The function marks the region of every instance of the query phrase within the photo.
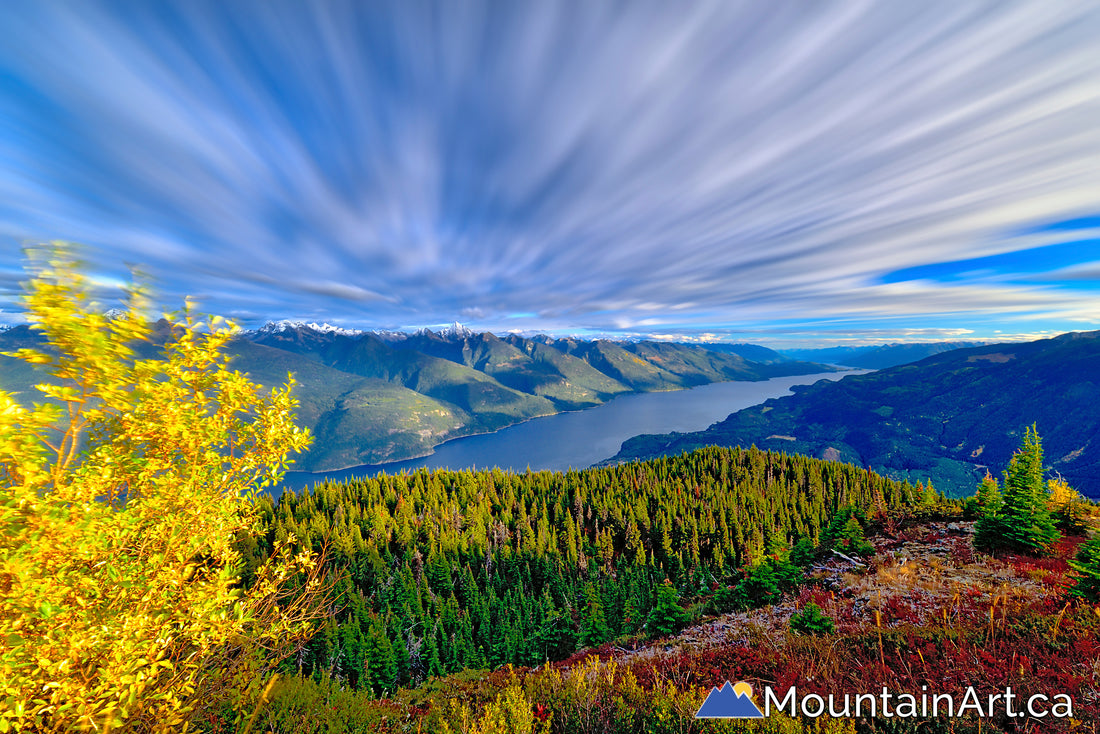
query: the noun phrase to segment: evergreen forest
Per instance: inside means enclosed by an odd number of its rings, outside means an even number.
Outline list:
[[[928,502],[928,492],[849,465],[763,451],[713,447],[677,457],[567,473],[478,471],[427,471],[320,485],[300,495],[286,494],[277,503],[262,499],[266,533],[242,540],[242,553],[254,566],[272,548],[288,540],[319,554],[336,577],[333,612],[318,635],[289,664],[303,674],[323,674],[379,694],[467,668],[494,668],[507,664],[535,666],[630,633],[652,637],[676,631],[687,619],[688,609],[716,611],[765,603],[797,584],[803,565],[816,546],[859,543],[868,513],[886,513]]]

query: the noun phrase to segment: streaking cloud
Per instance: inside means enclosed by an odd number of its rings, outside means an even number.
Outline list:
[[[871,332],[920,328],[1022,331],[1100,322],[1095,245],[1075,249],[1100,225],[1100,11],[1090,3],[734,3],[635,3],[349,2],[48,3],[15,0],[0,7],[0,233],[0,289],[11,294],[20,242],[59,238],[91,244],[103,271],[117,275],[128,261],[154,271],[167,304],[194,293],[208,310],[260,319],[290,316],[370,326],[431,324],[472,317],[480,328],[735,334],[770,325]]]

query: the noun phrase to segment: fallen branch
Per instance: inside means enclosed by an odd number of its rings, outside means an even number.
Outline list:
[[[831,549],[831,552],[849,562],[860,567],[867,567],[863,563],[852,558],[834,549]]]

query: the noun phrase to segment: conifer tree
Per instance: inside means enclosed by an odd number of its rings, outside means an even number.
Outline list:
[[[997,516],[1001,511],[1004,503],[998,481],[987,471],[975,495],[981,517]]]
[[[563,658],[573,651],[576,642],[572,627],[572,623],[567,616],[556,610],[549,612],[536,631],[532,651],[533,662],[540,663],[546,660],[555,660]]]
[[[377,694],[393,688],[397,678],[395,666],[393,645],[386,633],[384,624],[376,618],[371,623],[363,643],[364,671],[364,679]]]
[[[645,565],[646,559],[645,549],[641,533],[637,524],[632,521],[628,524],[626,532],[626,553],[628,558],[636,565],[640,566]]]
[[[888,509],[919,504],[910,487],[852,467],[842,467],[805,457],[772,455],[753,450],[713,448],[647,463],[556,475],[543,473],[420,471],[400,478],[385,475],[326,486],[323,492],[284,496],[271,511],[270,538],[298,534],[304,545],[318,547],[330,526],[362,535],[360,558],[345,560],[353,593],[367,600],[368,612],[384,618],[395,656],[418,647],[408,635],[439,625],[435,654],[443,671],[455,671],[469,665],[536,664],[569,656],[584,635],[590,644],[643,628],[655,604],[659,578],[671,577],[671,614],[681,617],[677,586],[723,610],[770,601],[801,582],[802,572],[790,559],[807,560],[817,537],[847,544],[862,537],[865,514],[877,495]],[[748,576],[763,583],[757,593],[740,596],[729,582],[711,593],[714,581],[727,582]],[[416,535],[405,548],[396,529],[401,514],[406,514]],[[302,666],[307,673],[324,674],[329,658],[311,657]],[[549,528],[546,544],[523,541],[544,520]],[[607,636],[589,606],[588,584],[602,610]],[[430,662],[411,666],[414,684],[431,668]],[[790,537],[804,538],[799,555],[785,551]],[[828,532],[823,532],[836,506],[844,507]],[[432,657],[431,645],[419,649],[419,661]],[[760,571],[739,568],[755,558]],[[264,547],[249,552],[262,558]],[[336,611],[339,622],[348,612]]]
[[[790,628],[794,633],[817,635],[831,634],[835,627],[834,621],[824,613],[822,609],[816,604],[811,602],[806,605],[803,610],[791,616],[789,623]]]
[[[811,538],[807,536],[802,536],[794,545],[790,553],[790,562],[795,565],[801,567],[806,567],[812,564],[816,552],[816,548]]]
[[[975,505],[979,517],[975,525],[974,547],[980,550],[992,551],[1004,546],[1006,536],[1006,519],[1003,515],[1004,502],[998,481],[987,472],[978,488],[975,497]]]
[[[624,634],[631,634],[637,631],[639,624],[640,614],[633,596],[627,598],[624,608],[621,628]]]
[[[737,584],[732,598],[735,605],[741,608],[748,608],[766,605],[777,601],[780,595],[780,584],[772,564],[766,561],[751,566],[745,569],[745,577]]]
[[[650,637],[654,638],[666,636],[677,633],[686,623],[688,619],[687,613],[679,603],[679,596],[675,587],[666,579],[656,590],[656,600],[647,620],[646,627]]]
[[[1070,561],[1070,565],[1076,573],[1075,585],[1071,588],[1070,593],[1086,600],[1091,603],[1100,602],[1100,532],[1080,546],[1075,561]]]
[[[594,586],[590,583],[585,586],[584,593],[585,598],[581,621],[580,642],[581,646],[591,646],[598,645],[610,638],[610,632],[606,620],[602,602]]]
[[[440,658],[438,640],[438,631],[434,628],[427,631],[424,639],[427,650],[425,662],[425,671],[428,676],[439,676],[443,675],[444,669]]]
[[[921,495],[921,504],[923,509],[929,513],[933,513],[939,508],[939,495],[934,487],[930,478],[927,485],[925,486]]]
[[[873,547],[866,540],[863,525],[866,515],[864,511],[847,504],[836,512],[822,535],[822,548],[834,548],[845,554],[854,555],[871,555],[874,551]]]
[[[1005,473],[1002,516],[1003,524],[1001,539],[990,537],[986,534],[975,540],[978,547],[989,549],[1003,548],[1024,553],[1041,554],[1060,536],[1049,511],[1049,491],[1043,479],[1043,459],[1041,442],[1034,425],[1026,429],[1022,446],[1013,456]]]

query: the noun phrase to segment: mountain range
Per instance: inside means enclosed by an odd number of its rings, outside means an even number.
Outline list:
[[[965,341],[961,342],[901,343],[879,345],[847,346],[811,349],[782,350],[781,354],[786,358],[836,364],[865,369],[881,369],[917,361],[927,357],[961,348],[984,346],[991,342],[982,341]]]
[[[638,436],[625,442],[611,463],[677,454],[707,445],[750,446],[854,463],[895,479],[932,482],[936,488],[956,496],[969,495],[987,470],[998,476],[1006,467],[1027,426],[1034,424],[1043,440],[1046,467],[1089,496],[1100,496],[1100,331],[1068,333],[1052,339],[956,349],[903,365],[792,389],[794,393],[735,413],[701,432]]]
[[[321,471],[407,459],[430,453],[433,447],[449,439],[496,430],[530,418],[598,405],[620,394],[679,389],[723,380],[763,380],[779,376],[818,373],[832,369],[823,365],[794,361],[764,363],[691,345],[642,341],[622,342],[476,333],[458,324],[440,332],[424,329],[414,333],[375,333],[286,320],[240,334],[227,345],[233,366],[267,387],[283,384],[292,372],[298,382],[299,422],[312,430],[316,438],[310,451],[296,460],[296,470]],[[32,385],[42,380],[41,374],[20,360],[0,356],[0,387],[27,401],[40,399]],[[25,325],[0,331],[0,352],[42,344],[42,335]],[[156,353],[156,342],[167,338],[167,322],[157,323],[153,343],[139,350],[145,357]]]

